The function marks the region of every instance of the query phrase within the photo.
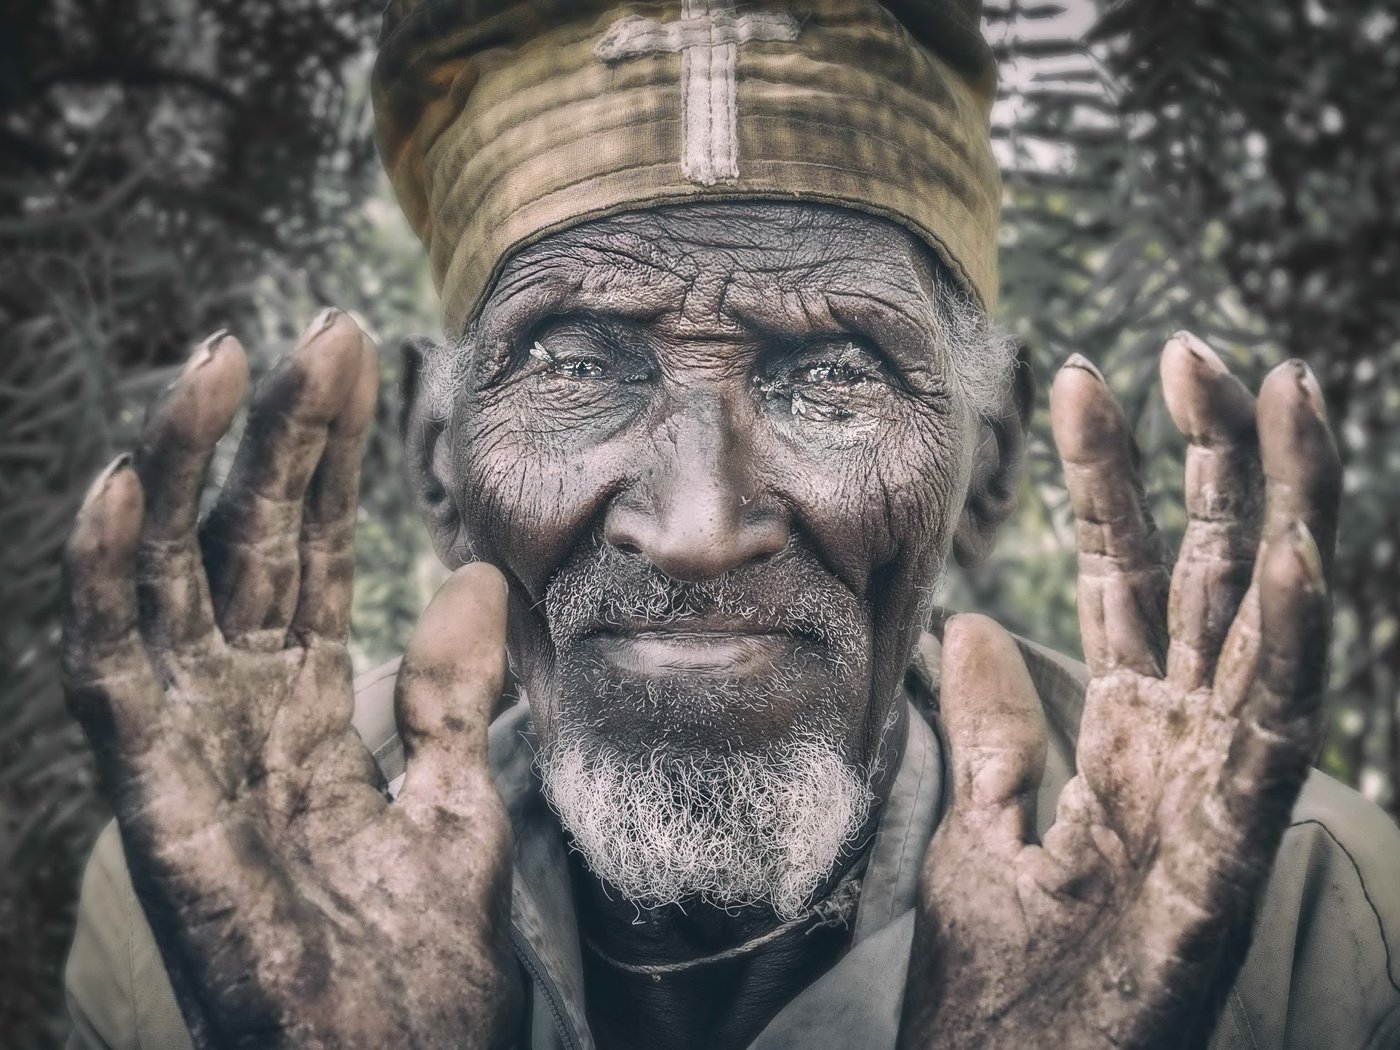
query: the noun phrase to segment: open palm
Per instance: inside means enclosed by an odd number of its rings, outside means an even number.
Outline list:
[[[1314,378],[1296,361],[1272,372],[1255,401],[1205,345],[1184,334],[1168,343],[1161,366],[1168,408],[1190,443],[1186,466],[1187,532],[1170,576],[1145,501],[1128,428],[1096,370],[1080,357],[1061,370],[1052,395],[1052,421],[1076,516],[1080,557],[1079,610],[1090,681],[1076,751],[1077,773],[1062,790],[1051,829],[1037,842],[1035,805],[1047,742],[1039,700],[1013,641],[982,617],[956,617],[947,628],[941,702],[952,754],[952,803],[927,855],[900,1042],[904,1047],[1203,1047],[1214,1022],[1209,990],[1230,984],[1243,953],[1237,951],[1319,740],[1330,620],[1323,555],[1333,544],[1340,469]]]
[[[486,762],[486,729],[504,673],[505,587],[494,568],[469,565],[449,580],[418,624],[400,675],[395,708],[408,755],[408,775],[397,802],[389,802],[367,750],[350,725],[353,698],[347,642],[360,459],[379,384],[375,349],[350,318],[328,311],[260,389],[227,484],[207,520],[197,529],[199,495],[216,443],[240,406],[249,371],[243,350],[228,336],[208,341],[148,414],[137,456],[109,467],[90,490],[67,550],[64,638],[65,689],[96,753],[136,887],[197,1046],[240,1048],[503,1046],[519,1005],[518,974],[509,953],[509,829]]]

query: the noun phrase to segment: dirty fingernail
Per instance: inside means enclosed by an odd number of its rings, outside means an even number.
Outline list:
[[[300,345],[313,341],[333,325],[340,313],[335,307],[326,307],[314,318],[304,331],[299,340]]]
[[[133,457],[130,452],[123,452],[114,458],[99,477],[104,487],[116,473],[132,465]]]
[[[1299,385],[1304,392],[1316,416],[1321,420],[1326,421],[1326,406],[1320,386],[1312,370],[1307,363],[1299,359],[1295,359],[1292,363],[1296,372]]]
[[[1181,330],[1173,334],[1170,341],[1179,343],[1198,362],[1210,370],[1217,373],[1224,373],[1228,371],[1227,367],[1219,356],[1209,345],[1189,331]]]
[[[89,488],[84,500],[85,504],[103,494],[115,476],[121,471],[130,467],[134,459],[130,452],[124,452],[113,459],[97,476]]]
[[[1104,376],[1097,367],[1084,356],[1076,352],[1072,354],[1065,362],[1064,368],[1076,368],[1087,372],[1094,377],[1101,383],[1105,382]]]
[[[182,369],[181,375],[187,375],[197,370],[210,362],[215,356],[220,345],[229,335],[227,330],[221,328],[210,335],[197,346]]]

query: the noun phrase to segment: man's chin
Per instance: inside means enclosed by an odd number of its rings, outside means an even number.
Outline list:
[[[823,742],[800,739],[766,754],[736,752],[723,754],[671,747],[622,752],[599,739],[565,731],[563,738],[546,743],[537,756],[545,792],[594,875],[642,908],[697,901],[721,907],[765,905],[784,918],[793,918],[805,908],[866,821],[872,799],[868,779]]]

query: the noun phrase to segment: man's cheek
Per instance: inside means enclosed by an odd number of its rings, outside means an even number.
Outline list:
[[[959,460],[955,443],[948,440],[940,428],[905,425],[884,430],[873,440],[837,451],[828,448],[820,456],[773,456],[774,476],[786,475],[785,485],[797,509],[802,528],[813,536],[823,557],[853,591],[871,596],[872,585],[892,572],[902,580],[914,580],[935,572],[951,542],[951,533],[961,501]]]
[[[617,457],[580,450],[563,442],[544,443],[524,431],[483,420],[484,425],[461,434],[457,462],[464,465],[461,498],[464,533],[477,557],[494,562],[523,585],[534,602],[542,598],[546,581],[601,511]]]

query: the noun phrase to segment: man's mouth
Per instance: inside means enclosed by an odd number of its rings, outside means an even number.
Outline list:
[[[689,618],[664,625],[633,624],[609,627],[593,633],[584,641],[606,660],[626,672],[648,676],[695,672],[740,676],[763,674],[790,660],[804,640],[789,632],[767,625],[715,619]]]

